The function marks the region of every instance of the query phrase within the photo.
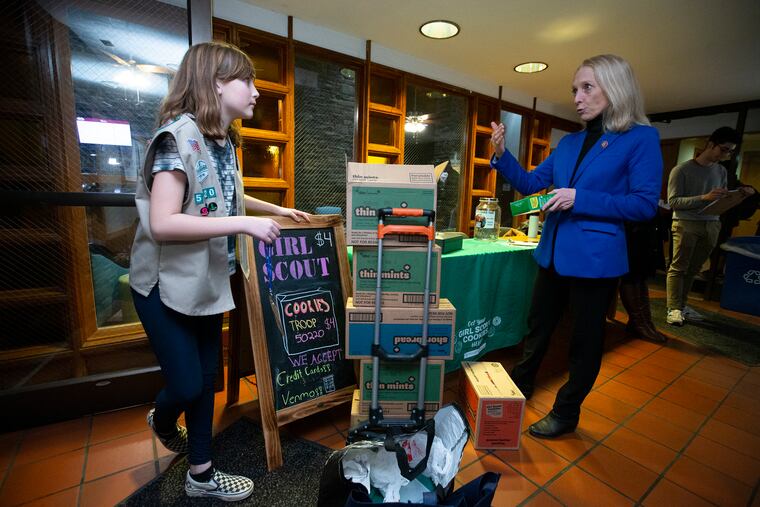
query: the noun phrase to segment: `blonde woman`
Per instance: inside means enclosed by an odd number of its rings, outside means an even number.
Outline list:
[[[532,172],[526,172],[504,146],[505,126],[493,124],[492,143],[496,152],[490,164],[526,196],[549,188],[554,195],[543,208],[546,214],[542,236],[534,256],[539,265],[528,321],[529,332],[524,339],[523,357],[512,372],[512,376],[527,398],[532,394],[536,376],[554,330],[565,308],[570,307],[574,321],[569,356],[569,380],[559,389],[552,411],[529,428],[530,433],[538,437],[551,438],[575,430],[579,421],[581,404],[593,386],[601,365],[606,312],[620,276],[628,271],[624,222],[650,220],[656,212],[661,183],[662,165],[658,134],[645,117],[640,91],[632,70],[626,60],[614,55],[600,55],[585,60],[576,71],[572,84],[572,95],[577,114],[585,124],[585,130],[565,136],[551,155]]]

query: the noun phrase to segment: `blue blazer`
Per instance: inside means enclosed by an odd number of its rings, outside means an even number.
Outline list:
[[[651,127],[638,125],[625,132],[605,132],[583,158],[572,181],[570,179],[586,135],[586,130],[566,135],[547,159],[532,172],[525,171],[508,151],[498,159],[493,158],[491,163],[522,195],[530,195],[550,187],[576,189],[575,205],[568,210],[546,214],[541,239],[533,255],[540,266],[547,268],[552,264],[559,275],[587,278],[618,277],[628,272],[628,264],[624,221],[645,221],[654,217],[660,194],[663,165],[657,130]]]

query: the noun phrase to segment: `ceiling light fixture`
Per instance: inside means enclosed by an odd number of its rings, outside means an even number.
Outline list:
[[[427,22],[420,26],[419,31],[426,37],[434,39],[447,39],[455,36],[460,32],[460,27],[455,23],[445,20],[434,20]]]
[[[426,114],[421,116],[413,116],[407,117],[405,124],[405,132],[415,134],[423,132],[426,128],[427,125],[424,122],[427,116]]]
[[[540,72],[548,68],[548,64],[541,62],[527,62],[518,65],[514,67],[514,70],[519,73],[535,73]]]

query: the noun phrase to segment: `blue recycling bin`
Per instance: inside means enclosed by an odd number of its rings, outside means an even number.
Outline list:
[[[756,236],[735,237],[720,246],[726,253],[726,265],[724,282],[721,295],[720,307],[744,313],[760,316],[760,237]]]

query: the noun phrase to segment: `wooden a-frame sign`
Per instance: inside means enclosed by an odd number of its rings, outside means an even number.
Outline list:
[[[268,467],[270,471],[282,465],[279,427],[293,421],[351,400],[356,383],[352,362],[345,359],[345,305],[351,289],[343,223],[340,215],[311,216],[311,223],[297,223],[288,218],[274,218],[281,227],[281,236],[272,245],[267,263],[266,245],[247,236],[250,275],[244,283],[248,318]],[[270,298],[269,285],[270,273],[273,291]]]

